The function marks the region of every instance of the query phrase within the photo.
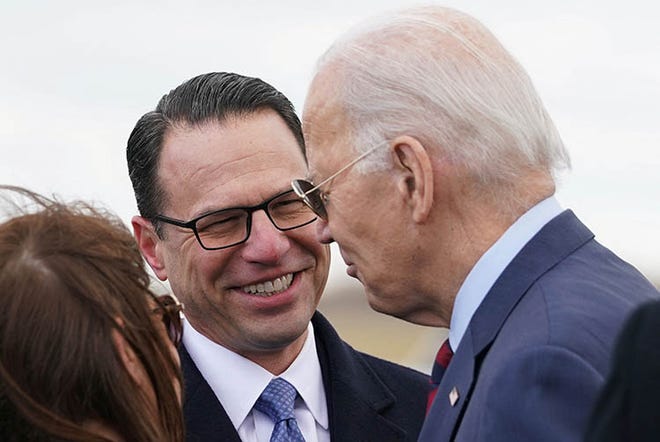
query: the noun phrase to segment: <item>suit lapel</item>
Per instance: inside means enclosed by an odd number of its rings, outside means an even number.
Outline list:
[[[572,211],[566,210],[546,224],[524,247],[506,268],[497,280],[471,319],[470,324],[441,381],[436,398],[430,410],[420,435],[419,441],[448,440],[454,437],[458,430],[462,416],[469,401],[469,397],[478,377],[481,361],[509,315],[535,281],[578,248],[593,238],[593,233],[579,221]],[[460,395],[453,408],[449,401],[449,395],[454,387]]]
[[[566,210],[546,224],[523,248],[506,268],[497,280],[475,313],[468,328],[468,332],[472,334],[473,349],[475,356],[485,349],[495,338],[508,316],[529,288],[545,273],[587,242],[593,239],[593,233],[579,221],[572,211]]]
[[[186,427],[186,442],[241,442],[237,432],[227,414],[210,387],[197,368],[184,346],[180,345],[179,352],[184,380],[184,415]]]
[[[396,398],[371,369],[354,350],[342,341],[324,317],[317,311],[312,320],[314,326],[318,355],[321,366],[328,407],[331,441],[338,442],[353,440],[373,440],[394,441],[406,439],[406,431],[382,415],[382,411],[394,404]]]

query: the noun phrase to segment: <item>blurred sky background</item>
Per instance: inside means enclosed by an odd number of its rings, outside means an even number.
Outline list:
[[[262,78],[285,93],[300,112],[316,59],[339,34],[363,19],[389,10],[421,3],[398,0],[305,1],[301,0],[257,1],[71,1],[0,0],[0,182],[25,186],[44,194],[99,201],[118,213],[127,223],[136,210],[125,162],[125,142],[138,117],[153,108],[162,95],[191,76],[210,71],[233,71]],[[657,282],[660,277],[660,172],[660,8],[654,0],[606,1],[464,0],[441,3],[466,11],[484,22],[529,71],[572,156],[573,171],[563,177],[558,196],[563,206],[572,208],[603,242]],[[340,256],[335,253],[330,288],[349,284]]]

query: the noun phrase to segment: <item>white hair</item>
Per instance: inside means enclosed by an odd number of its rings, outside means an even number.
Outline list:
[[[523,171],[531,169],[547,172],[551,178],[561,169],[570,167],[570,160],[557,131],[525,71],[481,23],[466,14],[450,9],[431,6],[406,10],[356,28],[334,43],[319,61],[316,72],[331,67],[336,75],[337,101],[351,125],[352,141],[358,151],[364,151],[370,147],[404,134],[416,137],[441,158],[462,167],[485,189],[499,189],[496,193],[515,188]],[[361,164],[361,172],[389,167],[389,159],[383,152],[376,152]]]

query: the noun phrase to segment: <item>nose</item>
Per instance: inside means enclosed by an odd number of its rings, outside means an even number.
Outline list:
[[[250,235],[242,248],[242,256],[246,261],[267,264],[276,264],[281,258],[290,249],[290,241],[286,233],[279,230],[274,226],[266,214],[264,210],[257,210],[252,215],[252,223]]]
[[[331,234],[328,222],[319,217],[315,222],[316,226],[316,235],[318,241],[324,244],[329,244],[335,241]]]

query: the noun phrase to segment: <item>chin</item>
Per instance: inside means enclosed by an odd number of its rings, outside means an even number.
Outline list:
[[[399,318],[404,319],[405,313],[398,310],[392,303],[387,303],[388,299],[375,295],[373,291],[365,287],[366,294],[368,303],[373,310],[379,313]]]
[[[279,329],[275,328],[270,330],[268,336],[264,337],[263,342],[265,346],[275,349],[280,348],[284,348],[294,343],[305,334],[309,323],[308,319],[304,324],[296,322],[295,326],[289,323],[286,329]]]
[[[368,304],[373,310],[377,312],[386,314],[390,314],[387,306],[383,304],[379,298],[375,295],[373,293],[370,289],[365,286],[365,291],[367,298]]]

